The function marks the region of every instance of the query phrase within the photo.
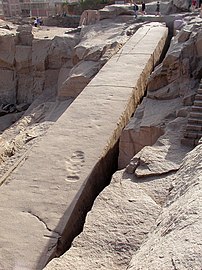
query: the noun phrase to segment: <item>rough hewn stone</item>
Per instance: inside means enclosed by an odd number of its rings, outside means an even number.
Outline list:
[[[201,243],[202,245],[201,230],[202,214],[200,205],[201,191],[201,185],[202,181],[201,174],[201,167],[202,161],[201,157],[202,145],[199,145],[191,152],[186,157],[180,169],[176,174],[174,183],[162,212],[157,219],[154,231],[149,234],[148,239],[135,254],[128,269],[133,270],[148,269],[155,270],[161,268],[162,270],[173,269],[186,269],[191,270],[193,269],[200,270],[202,265],[201,252]]]

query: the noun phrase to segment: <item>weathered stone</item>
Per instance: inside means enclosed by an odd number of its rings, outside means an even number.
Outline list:
[[[144,190],[140,188],[138,184],[131,181],[130,177],[125,176],[123,180],[122,172],[117,172],[113,177],[111,184],[98,196],[91,211],[87,216],[83,232],[75,239],[70,250],[64,254],[61,258],[55,259],[44,269],[48,270],[55,269],[56,266],[58,270],[67,269],[81,269],[85,270],[102,268],[104,270],[110,269],[113,270],[123,269],[128,265],[132,255],[138,249],[152,227],[160,212],[161,208]]]
[[[59,90],[58,91],[58,97],[63,98],[77,97],[85,87],[97,73],[100,69],[100,64],[99,62],[89,61],[81,61],[70,71],[69,76],[62,84]]]
[[[194,85],[190,85],[190,78],[192,78],[192,82],[200,77],[201,67],[200,69],[201,50],[200,41],[201,25],[197,25],[197,24],[193,22],[188,25],[184,27],[181,31],[176,37],[172,39],[171,45],[161,65],[157,67],[151,75],[148,82],[148,97],[153,98],[161,98],[166,99],[173,95],[180,96],[185,96],[190,94],[190,90],[196,87]],[[181,42],[181,37],[186,39],[186,42]],[[183,37],[185,32],[187,32],[186,37],[187,38]]]
[[[32,45],[33,37],[32,30],[32,26],[30,25],[22,25],[18,26],[17,30],[16,39],[16,43],[19,45],[30,46]]]
[[[178,42],[186,42],[189,38],[191,34],[191,31],[186,30],[182,30],[182,32],[181,30],[178,36]]]
[[[69,37],[70,38],[59,37],[55,37],[52,41],[49,48],[46,53],[47,56],[46,61],[46,67],[50,69],[58,69],[65,64],[68,60],[72,58],[72,53],[73,49],[77,42],[77,40]]]
[[[201,31],[197,33],[196,46],[197,53],[198,57],[202,57],[202,32]]]
[[[16,109],[19,113],[20,112],[27,110],[30,104],[24,103],[20,103],[22,104],[18,104],[16,105]]]
[[[202,262],[201,253],[201,232],[202,214],[200,205],[201,191],[201,186],[202,180],[201,175],[202,153],[202,145],[200,145],[187,155],[180,169],[176,174],[174,183],[167,200],[164,208],[156,221],[156,228],[149,234],[148,239],[134,255],[128,269],[132,270],[145,269],[155,270],[161,268],[162,270],[173,269],[201,269]]]
[[[102,9],[99,10],[100,14],[100,20],[106,19],[113,18],[119,15],[134,15],[134,11],[132,10],[130,10],[126,7],[117,6],[113,5],[110,5],[106,6]]]
[[[189,114],[191,110],[191,107],[190,106],[186,106],[181,108],[176,112],[176,116],[179,117],[187,117]]]
[[[50,40],[34,40],[32,44],[32,64],[35,70],[40,71],[44,71],[47,65],[45,60],[46,60],[49,48],[50,48],[51,42]]]
[[[80,26],[85,25],[89,25],[94,24],[100,20],[100,14],[98,10],[85,10],[82,14],[80,18],[80,22],[79,23]]]
[[[0,69],[0,91],[1,93],[0,98],[0,102],[5,104],[10,103],[16,103],[16,81],[15,74],[14,70],[4,69]]]
[[[174,98],[176,98],[180,96],[180,87],[178,83],[174,81],[174,82],[171,83],[166,85],[166,86],[159,88],[161,89],[153,90],[148,90],[148,92],[147,97],[151,99],[164,100],[170,100]]]
[[[182,11],[189,11],[191,5],[189,0],[181,1],[183,0],[173,0],[169,2],[169,11],[172,13],[176,13]]]
[[[164,134],[165,124],[168,120],[171,117],[175,118],[176,112],[181,106],[181,100],[178,98],[171,101],[164,101],[152,100],[146,97],[140,107],[138,107],[134,116],[130,121],[123,131],[120,138],[119,149],[119,168],[124,168],[128,165],[132,157],[136,154],[145,146],[149,146],[153,145],[160,136]]]
[[[15,46],[15,41],[14,36],[10,34],[11,35],[5,35],[1,36],[0,34],[0,42],[1,46],[0,55],[0,68],[6,68],[13,69],[14,64]]]
[[[58,76],[57,89],[61,89],[63,83],[68,79],[70,71],[71,71],[71,68],[63,67],[62,67],[59,72]]]
[[[173,171],[178,170],[183,158],[190,149],[189,147],[185,147],[181,145],[182,131],[184,130],[184,126],[187,120],[183,118],[177,118],[168,124],[164,135],[161,136],[153,146],[145,146],[139,153],[135,155],[134,160],[139,159],[139,163],[134,172],[137,177],[142,177],[151,175],[158,175],[166,173]],[[176,126],[178,129],[178,133],[176,133]]]
[[[18,113],[20,112],[16,113],[14,113],[5,115],[0,117],[0,132],[2,132],[6,129],[8,128],[14,123],[22,116],[22,112]]]
[[[192,106],[195,98],[196,93],[192,93],[188,95],[183,98],[183,105],[186,106]]]
[[[31,71],[32,73],[32,47],[30,46],[16,45],[15,59],[16,65],[16,70],[21,73],[25,73],[28,77],[28,73],[29,75]]]
[[[128,39],[128,37],[124,31],[125,26],[112,22],[110,22],[110,26],[106,21],[102,21],[97,24],[92,26],[86,26],[82,28],[81,35],[81,40],[78,45],[74,47],[72,58],[74,64],[78,64],[77,63],[82,60],[93,61],[98,61],[105,54],[110,51],[112,53],[108,55],[107,61]],[[102,30],[105,29],[105,31]]]

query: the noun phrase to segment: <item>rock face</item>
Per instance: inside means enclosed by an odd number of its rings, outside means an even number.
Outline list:
[[[181,146],[181,141],[183,128],[183,124],[187,123],[185,118],[177,118],[173,121],[170,121],[165,130],[165,134],[159,138],[157,142],[152,146],[146,146],[137,154],[134,157],[131,161],[127,169],[130,169],[130,172],[135,173],[136,177],[140,177],[164,174],[173,171],[178,170],[183,159],[185,155],[191,148]],[[178,132],[175,131],[178,130]]]
[[[187,0],[173,0],[169,2],[169,11],[174,13],[175,11],[176,13],[181,11],[182,12],[189,11],[189,10],[191,6],[191,1]]]
[[[201,250],[202,239],[201,234],[202,213],[200,205],[202,179],[201,175],[202,163],[201,152],[202,154],[202,145],[199,145],[187,156],[182,164],[180,169],[176,174],[172,189],[168,197],[164,208],[156,221],[155,229],[149,234],[148,239],[142,246],[139,251],[135,253],[128,269],[132,270],[149,269],[155,270],[159,268],[163,269],[193,269],[200,270],[202,265]]]
[[[138,107],[134,116],[126,127],[123,131],[120,138],[119,164],[119,168],[123,168],[127,166],[133,156],[137,153],[145,146],[153,145],[161,135],[163,135],[165,131],[165,123],[170,119],[175,117],[176,111],[178,109],[182,106],[180,98],[176,98],[172,100],[172,103],[168,100],[161,101],[147,98],[144,98],[142,104]]]
[[[40,95],[45,89],[51,86],[57,85],[59,71],[67,62],[71,62],[73,47],[77,44],[78,40],[76,37],[55,37],[52,41],[51,39],[41,40],[33,40],[32,26],[20,26],[17,30],[16,37],[10,34],[0,35],[1,43],[0,66],[0,84],[1,92],[0,103],[32,103],[34,99]]]
[[[186,124],[187,117],[191,108],[194,96],[196,93],[201,73],[202,50],[201,39],[201,24],[196,24],[196,22],[202,22],[199,18],[192,20],[173,38],[169,49],[162,63],[158,66],[156,68],[149,78],[147,88],[147,94],[142,103],[137,109],[133,117],[123,131],[120,140],[119,163],[119,168],[123,168],[126,167],[132,157],[145,146],[150,146],[154,144],[160,136],[167,132],[166,129],[167,124],[172,122],[177,117],[184,117],[186,121],[179,121],[179,134],[178,143],[180,143],[180,136],[183,137],[183,130]],[[147,147],[144,151],[148,150],[151,148]],[[150,155],[148,152],[145,157]]]
[[[84,88],[113,54],[117,52],[128,39],[127,32],[128,24],[122,24],[106,21],[105,20],[90,27],[87,26],[74,33],[68,34],[61,36],[56,36],[52,38],[34,38],[33,33],[35,29],[30,26],[22,26],[18,27],[16,35],[4,30],[4,35],[0,36],[1,41],[0,66],[0,94],[1,92],[0,103],[4,104],[11,103],[31,103],[41,94],[50,87],[59,97],[66,98],[76,97]]]
[[[100,16],[100,20],[105,19],[109,19],[114,18],[119,15],[134,15],[134,11],[129,9],[127,8],[129,7],[125,7],[109,5],[110,6],[105,6],[103,9],[99,10]]]
[[[85,25],[87,25],[94,24],[100,20],[100,16],[99,11],[95,10],[86,10],[82,13],[79,24],[80,26]]]
[[[159,99],[170,99],[173,95],[177,96],[181,96],[186,95],[190,88],[189,83],[190,79],[192,78],[196,80],[200,78],[202,46],[201,48],[201,19],[196,20],[191,20],[172,40],[171,45],[167,53],[165,58],[160,66],[152,74],[148,83],[148,93],[149,97]]]
[[[113,270],[124,269],[129,264],[132,254],[138,249],[148,233],[151,229],[156,219],[160,212],[161,208],[139,185],[131,180],[129,175],[127,176],[122,175],[122,172],[117,172],[114,176],[110,185],[97,198],[91,211],[88,215],[86,219],[84,231],[75,239],[71,248],[68,252],[58,259],[54,259],[45,269],[49,270],[54,269],[62,270],[63,269],[81,269],[85,270],[92,269],[101,269],[105,270],[109,269]],[[125,180],[121,180],[123,176]]]
[[[112,55],[116,53],[129,38],[127,35],[128,24],[118,24],[111,21],[105,21],[105,20],[96,24],[82,28],[80,37],[81,37],[79,44],[75,46],[72,55],[72,60],[74,67],[70,70],[67,78],[63,82],[58,89],[58,97],[61,99],[73,97],[76,97],[92,79],[98,72],[106,62],[110,59]]]

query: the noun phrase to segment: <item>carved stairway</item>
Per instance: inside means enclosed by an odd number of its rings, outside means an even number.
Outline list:
[[[201,80],[197,93],[195,97],[194,103],[192,106],[191,111],[188,118],[188,121],[185,132],[184,133],[184,137],[181,142],[184,144],[192,146],[196,146],[202,136],[202,80]]]

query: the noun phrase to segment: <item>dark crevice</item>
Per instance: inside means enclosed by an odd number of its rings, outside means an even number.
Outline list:
[[[63,254],[70,248],[74,238],[82,232],[85,221],[86,215],[91,209],[96,198],[105,187],[110,184],[111,176],[117,171],[118,165],[118,141],[106,154],[103,158],[101,158],[95,166],[86,180],[85,183],[78,192],[71,204],[66,211],[55,230],[58,231],[63,225],[61,224],[66,224],[63,230],[63,233],[58,238],[57,245],[52,246],[51,238],[48,247],[49,254],[48,258],[45,262],[43,254],[37,264],[37,269],[41,269],[51,260],[56,257],[59,257]],[[51,231],[48,227],[46,223],[39,217],[33,213],[29,212],[31,214],[44,224],[47,229]],[[49,248],[51,245],[51,249]]]
[[[26,211],[28,212],[22,211],[29,214],[33,216],[38,219],[39,222],[43,223],[43,224],[48,231],[57,235],[57,237],[55,237],[52,235],[53,236],[43,235],[46,237],[55,238],[59,238],[60,236],[60,234],[59,233],[55,231],[50,229],[46,223],[42,218],[35,214],[31,211]]]
[[[111,176],[114,174],[118,167],[118,141],[114,147],[110,149],[106,155],[98,162],[86,180],[85,185],[78,193],[76,197],[66,212],[71,212],[64,230],[61,237],[58,241],[57,247],[51,255],[48,261],[55,257],[59,257],[71,247],[72,242],[76,236],[82,232],[85,221],[86,215],[91,209],[96,198],[105,187],[109,184],[111,180]]]

